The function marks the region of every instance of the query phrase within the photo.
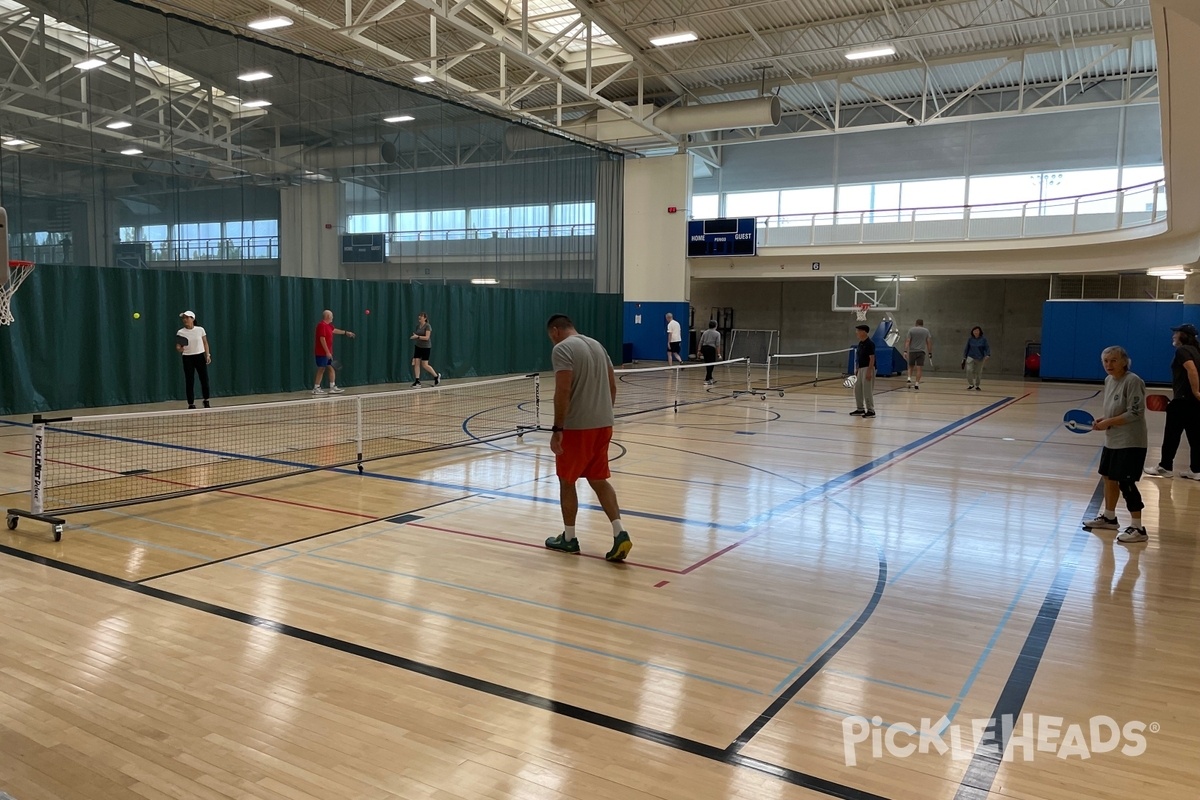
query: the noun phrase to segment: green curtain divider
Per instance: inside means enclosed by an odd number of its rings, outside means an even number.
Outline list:
[[[315,325],[326,307],[335,313],[335,326],[356,332],[358,339],[336,338],[335,354],[343,363],[338,383],[353,386],[411,381],[411,334],[419,311],[427,311],[434,331],[431,363],[448,378],[471,377],[550,370],[550,346],[544,327],[547,318],[558,311],[572,316],[580,331],[602,341],[617,364],[621,356],[622,298],[618,295],[503,289],[462,285],[432,285],[47,265],[38,267],[14,299],[14,325],[0,329],[0,415],[176,400],[184,402],[183,372],[173,343],[182,310],[193,310],[207,332],[213,355],[210,376],[214,397],[299,391],[312,386]]]

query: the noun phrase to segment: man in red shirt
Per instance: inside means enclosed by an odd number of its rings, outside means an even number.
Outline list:
[[[336,374],[333,365],[333,336],[336,334],[354,338],[355,334],[349,331],[336,328],[332,325],[333,317],[333,312],[329,310],[324,310],[322,320],[316,325],[315,347],[316,377],[315,375],[313,394],[318,395],[327,393],[321,388],[322,376],[327,370],[329,377],[329,393],[341,393],[345,390],[336,385]]]

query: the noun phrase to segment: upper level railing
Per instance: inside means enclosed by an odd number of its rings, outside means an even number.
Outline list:
[[[538,238],[570,236],[591,236],[595,234],[595,223],[578,223],[574,224],[520,226],[506,226],[414,231],[391,231],[385,233],[388,242],[411,242]]]
[[[1117,231],[1162,222],[1167,219],[1165,181],[1159,180],[1127,188],[1068,197],[979,205],[932,207],[886,210],[822,212],[758,217],[759,247],[918,242],[972,241],[1031,238]]]

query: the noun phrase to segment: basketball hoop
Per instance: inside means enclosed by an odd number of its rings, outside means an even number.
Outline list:
[[[855,312],[858,322],[864,322],[867,318],[867,312],[871,307],[871,303],[860,303]]]
[[[15,321],[11,311],[11,305],[13,297],[22,284],[34,270],[35,263],[27,261],[8,261],[7,278],[0,285],[0,325],[10,325]]]

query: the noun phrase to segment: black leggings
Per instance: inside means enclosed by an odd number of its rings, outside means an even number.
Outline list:
[[[1124,478],[1117,481],[1121,493],[1127,505],[1128,510],[1133,514],[1138,514],[1145,506],[1140,491],[1137,486],[1136,479]]]
[[[186,398],[189,405],[194,405],[195,400],[194,393],[194,376],[198,373],[200,380],[202,396],[205,401],[209,401],[210,393],[206,359],[205,353],[195,355],[183,355],[182,360],[185,378],[185,388]]]
[[[710,345],[701,346],[701,353],[704,361],[707,365],[706,370],[706,380],[710,381],[713,380],[713,364],[717,359],[717,352],[715,347]]]
[[[1186,433],[1190,451],[1190,472],[1200,472],[1200,401],[1190,397],[1185,397],[1172,400],[1168,403],[1160,466],[1171,471],[1182,436]]]

